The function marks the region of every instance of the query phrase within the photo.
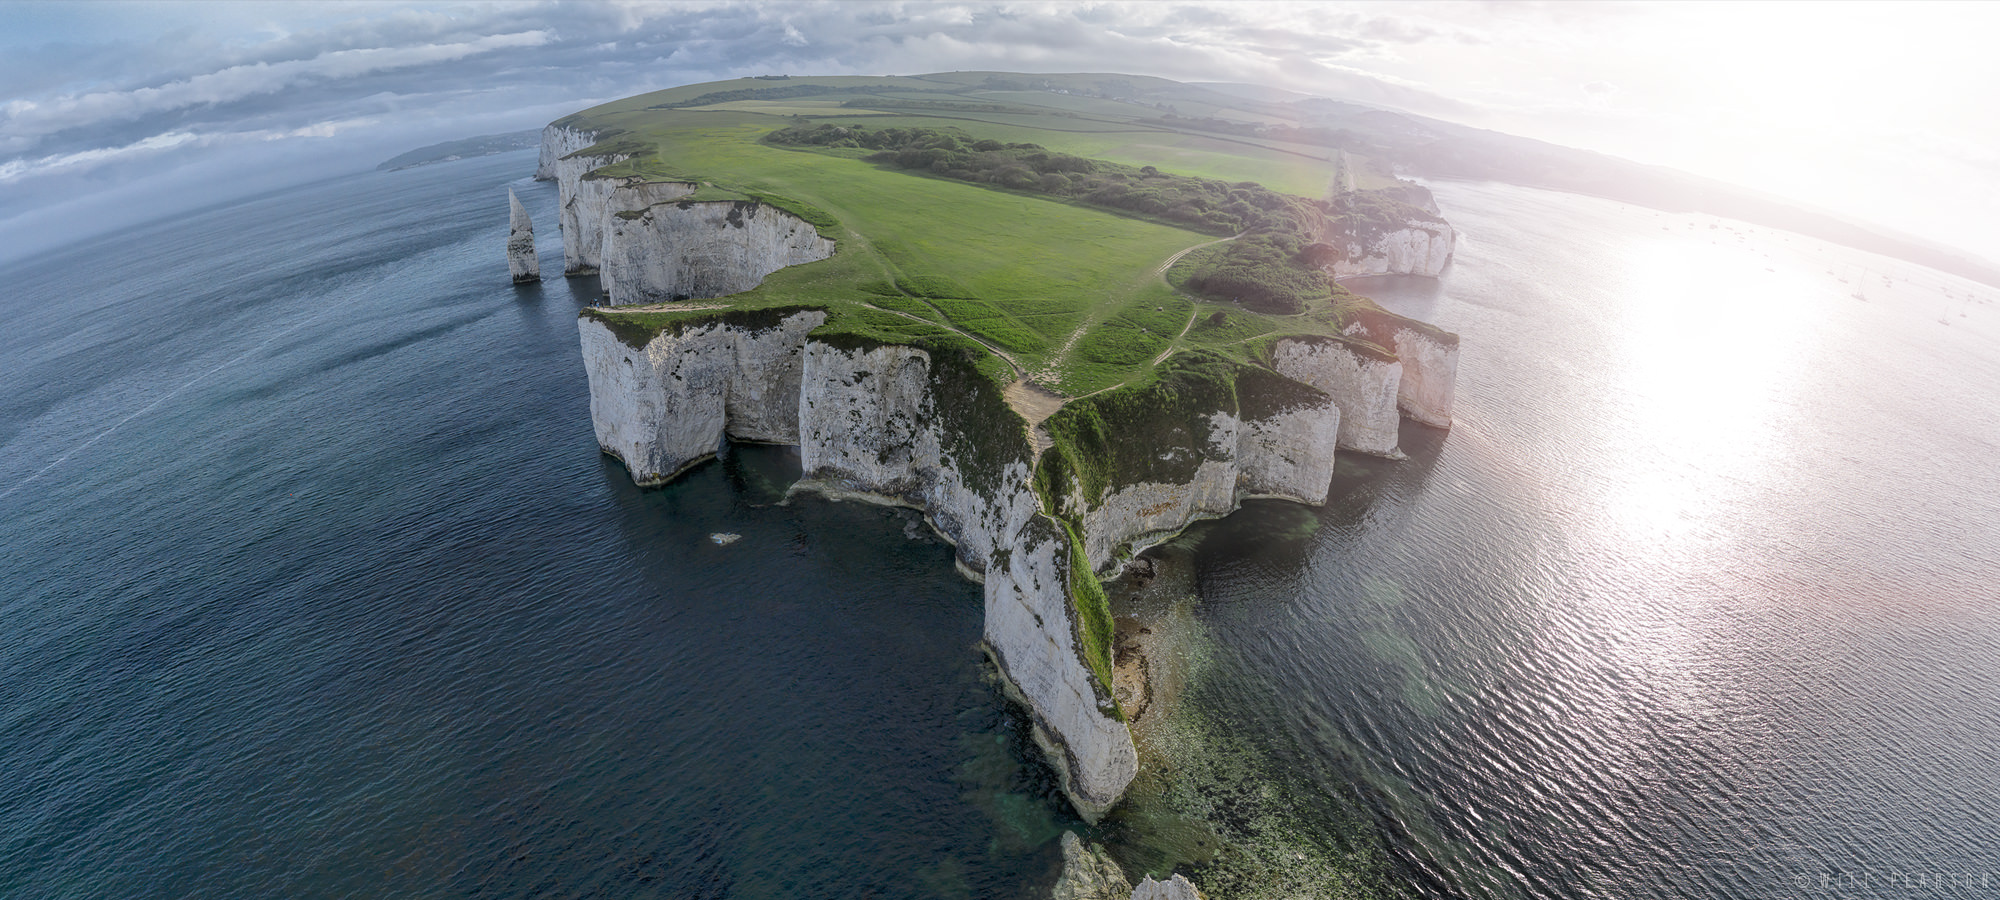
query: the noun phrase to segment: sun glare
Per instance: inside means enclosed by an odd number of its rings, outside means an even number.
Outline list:
[[[1807,309],[1823,290],[1797,269],[1726,240],[1742,225],[1701,219],[1685,234],[1648,241],[1630,249],[1620,290],[1622,321],[1616,331],[1621,345],[1624,404],[1619,411],[1627,447],[1611,480],[1606,512],[1634,537],[1671,542],[1699,533],[1715,503],[1716,475],[1739,476],[1766,464],[1774,452],[1775,429],[1784,418],[1807,351]]]

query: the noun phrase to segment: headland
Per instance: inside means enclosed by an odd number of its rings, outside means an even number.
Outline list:
[[[805,476],[798,489],[912,505],[955,547],[960,570],[984,584],[984,645],[1078,814],[1093,822],[1117,803],[1140,769],[1127,705],[1164,702],[1171,685],[1146,686],[1141,641],[1115,627],[1104,585],[1145,549],[1255,497],[1324,504],[1338,452],[1397,458],[1401,418],[1449,428],[1458,339],[1433,325],[1393,314],[1339,287],[1336,277],[1387,273],[1437,276],[1449,263],[1455,235],[1421,185],[1395,178],[1392,159],[1175,128],[1157,117],[1163,107],[1256,116],[1243,102],[1193,86],[1134,76],[949,73],[914,77],[775,77],[686,86],[609,103],[559,120],[544,130],[538,177],[557,181],[566,274],[598,273],[608,297],[578,320],[598,442],[643,485],[663,484],[733,440],[798,445]]]

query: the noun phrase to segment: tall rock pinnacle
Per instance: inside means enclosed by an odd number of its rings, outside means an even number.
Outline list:
[[[513,282],[518,284],[540,281],[538,260],[536,254],[532,223],[529,214],[510,187],[510,234],[507,245],[507,255]]]

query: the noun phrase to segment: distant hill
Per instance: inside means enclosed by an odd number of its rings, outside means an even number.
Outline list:
[[[1206,121],[1173,121],[1176,126],[1343,149],[1368,156],[1393,159],[1408,173],[1432,177],[1496,181],[1598,196],[1671,212],[1700,212],[1777,228],[1916,263],[1999,287],[2000,266],[1955,248],[1811,210],[1780,197],[1664,167],[1641,164],[1611,156],[1429,118],[1323,98],[1260,103],[1279,121],[1254,124]]]
[[[511,133],[480,136],[438,143],[404,153],[378,164],[376,169],[382,171],[394,171],[428,164],[489,155],[539,146],[540,130],[527,130]]]

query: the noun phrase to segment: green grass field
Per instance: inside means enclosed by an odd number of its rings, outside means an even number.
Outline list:
[[[630,344],[716,316],[759,327],[804,306],[829,312],[815,339],[958,349],[933,359],[985,375],[938,379],[964,392],[939,409],[968,440],[968,484],[996,483],[1006,454],[1028,452],[1024,434],[997,441],[981,429],[1019,429],[1011,416],[967,413],[1000,403],[998,387],[1023,378],[1066,398],[1039,432],[1050,444],[1035,460],[1036,490],[1049,512],[1074,508],[1063,499],[1080,487],[1087,506],[1119,482],[1185,480],[1198,458],[1155,449],[1200,432],[1210,413],[1227,408],[1255,418],[1319,392],[1263,368],[1271,342],[1287,334],[1334,335],[1364,301],[1336,288],[1316,295],[1298,315],[1275,315],[1195,297],[1178,286],[1212,284],[1212,268],[1268,246],[1261,232],[1224,238],[1085,203],[1164,193],[1117,194],[1102,181],[1069,199],[1037,178],[975,182],[869,160],[850,134],[829,129],[825,144],[767,143],[765,136],[796,125],[958,130],[950,145],[984,154],[995,172],[1040,160],[1045,178],[1131,167],[1116,187],[1160,185],[1264,209],[1297,209],[1298,202],[1237,184],[1248,181],[1313,199],[1327,194],[1340,154],[1359,179],[1386,171],[1351,150],[1262,140],[1243,123],[1292,124],[1266,106],[1159,79],[1106,76],[1029,76],[974,72],[922,77],[758,78],[683,87],[609,103],[563,121],[602,133],[602,148],[635,155],[603,172],[698,183],[697,199],[754,199],[790,210],[838,243],[830,259],[777,271],[752,290],[714,301],[587,310]],[[1086,564],[1073,513],[1061,513],[1074,567],[1069,580],[1087,665],[1109,693],[1113,630],[1105,594]],[[1165,126],[1165,113],[1200,116],[1240,133],[1198,133]],[[1078,169],[1027,147],[972,147],[984,139],[1098,160]],[[1187,194],[1175,194],[1182,206],[1123,204],[1163,215],[1186,209]],[[1222,232],[1255,218],[1212,220],[1182,215]],[[1224,183],[1176,182],[1161,173]],[[993,183],[1039,187],[1035,192],[1004,189]]]
[[[790,208],[817,211],[820,230],[840,245],[832,259],[773,273],[756,289],[727,299],[738,308],[812,303],[833,311],[829,326],[896,340],[927,338],[977,341],[996,357],[983,367],[1001,382],[1020,374],[1064,396],[1076,397],[1149,380],[1156,364],[1179,351],[1202,349],[1253,362],[1261,342],[1283,333],[1325,333],[1337,323],[1337,309],[1277,318],[1180,294],[1159,275],[1166,259],[1215,237],[1104,209],[900,170],[862,160],[868,151],[779,147],[759,141],[770,132],[801,122],[960,129],[976,139],[1039,144],[1053,151],[1232,182],[1251,181],[1308,197],[1322,196],[1335,172],[1334,149],[1168,129],[1156,124],[1164,105],[1191,115],[1233,114],[1240,121],[1271,121],[1269,113],[1187,85],[1153,79],[956,73],[940,76],[749,79],[681,87],[617,101],[571,117],[569,123],[617,132],[605,142],[639,155],[607,171],[701,183],[699,198],[769,198]],[[599,312],[633,329],[656,328],[693,313],[652,307]],[[1132,98],[1091,96],[1108,85]]]

